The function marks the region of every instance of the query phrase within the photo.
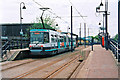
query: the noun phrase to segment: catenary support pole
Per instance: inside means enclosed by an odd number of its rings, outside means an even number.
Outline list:
[[[84,23],[84,45],[86,49],[86,23]]]
[[[118,43],[119,45],[120,43],[120,0],[118,0]],[[120,50],[118,50],[118,60],[120,63]],[[120,44],[118,47],[118,49],[120,49]]]
[[[105,14],[103,14],[103,36],[104,34],[104,27],[105,29],[104,24],[104,18]]]
[[[71,53],[73,50],[73,42],[72,33],[73,35],[72,28],[72,5],[71,7]]]
[[[79,31],[80,39],[80,46],[81,44],[81,22],[80,25],[80,33]]]

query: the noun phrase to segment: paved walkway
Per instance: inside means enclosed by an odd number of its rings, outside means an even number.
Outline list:
[[[114,58],[112,54],[109,50],[107,51],[99,45],[94,45],[94,51],[91,51],[88,58],[87,59],[84,65],[80,71],[77,76],[77,78],[118,78],[118,68]]]

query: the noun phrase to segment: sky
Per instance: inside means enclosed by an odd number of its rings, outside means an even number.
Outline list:
[[[20,3],[23,2],[25,3],[26,9],[24,10],[22,10],[22,15],[23,19],[22,22],[25,23],[32,23],[36,21],[36,17],[40,17],[42,12],[43,11],[38,8],[45,7],[51,8],[49,10],[45,11],[43,17],[46,15],[50,15],[51,17],[51,18],[55,19],[56,22],[62,31],[65,32],[67,31],[67,28],[71,26],[71,17],[70,19],[71,11],[71,4],[73,7],[73,16],[79,16],[79,17],[73,17],[73,33],[78,34],[79,34],[80,22],[81,24],[82,32],[82,36],[84,36],[84,23],[86,23],[87,30],[86,32],[88,37],[88,27],[89,29],[89,36],[94,36],[98,34],[99,32],[99,27],[103,26],[101,25],[102,26],[98,25],[98,23],[103,21],[103,13],[96,13],[96,7],[100,5],[101,1],[101,0],[0,0],[0,24],[7,23],[11,24],[14,23],[20,23]],[[116,35],[118,30],[118,11],[117,13],[118,7],[118,1],[116,0],[108,0],[108,12],[110,12],[110,14],[108,17],[108,31],[111,36],[112,37]],[[104,10],[104,7],[101,7],[101,10]],[[102,0],[103,2],[104,4],[105,2],[105,0]],[[82,19],[81,15],[84,16]]]

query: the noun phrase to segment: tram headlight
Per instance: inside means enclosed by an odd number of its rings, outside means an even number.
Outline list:
[[[43,45],[40,46],[43,47]]]
[[[29,47],[32,47],[30,44]]]

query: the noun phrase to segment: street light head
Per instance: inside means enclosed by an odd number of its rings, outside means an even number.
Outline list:
[[[22,16],[21,19],[23,19]]]
[[[101,23],[98,24],[101,25]]]
[[[24,5],[22,9],[26,9],[26,7]]]
[[[38,8],[44,11],[48,9],[51,9],[49,8]]]
[[[58,24],[55,25],[58,26]]]
[[[103,6],[103,3],[101,1],[100,6]]]
[[[95,8],[100,10],[100,6],[97,7]]]

